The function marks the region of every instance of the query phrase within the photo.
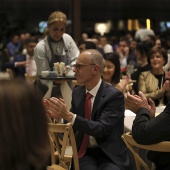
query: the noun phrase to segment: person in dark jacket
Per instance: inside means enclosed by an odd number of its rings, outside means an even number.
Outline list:
[[[126,108],[136,113],[136,115],[132,128],[132,135],[135,141],[140,144],[146,145],[158,143],[164,141],[170,141],[170,103],[168,103],[163,112],[159,114],[159,115],[155,117],[155,107],[154,103],[150,98],[149,101],[149,105],[145,95],[141,92],[139,92],[139,97],[128,94],[126,100],[125,98]],[[149,151],[148,153],[148,157],[151,161],[155,163],[156,167],[156,170],[169,170],[170,168],[170,163],[169,159],[170,157],[170,153],[168,152],[161,152]],[[170,88],[170,73],[169,71],[166,75],[166,80],[167,78],[165,85]]]

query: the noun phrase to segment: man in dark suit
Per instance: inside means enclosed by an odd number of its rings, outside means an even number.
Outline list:
[[[156,143],[168,140],[169,142],[170,138],[170,103],[168,103],[166,107],[162,113],[155,117],[155,107],[154,103],[150,98],[149,101],[149,105],[145,95],[141,92],[139,92],[139,96],[133,96],[129,94],[128,94],[126,100],[125,98],[126,108],[136,113],[136,117],[133,123],[132,130],[132,135],[136,142],[142,144],[147,145]],[[153,162],[154,162],[156,166],[156,170],[169,170],[170,168],[170,163],[169,161],[170,157],[170,153],[166,152],[167,153],[160,152],[156,152],[150,151],[148,154],[148,158]],[[169,71],[166,75],[166,79],[167,79],[165,84],[166,88],[170,87],[170,73]]]
[[[124,96],[120,91],[106,83],[101,79],[101,75],[103,71],[104,61],[101,53],[96,50],[86,50],[80,54],[74,66],[74,70],[76,78],[79,84],[85,84],[74,88],[72,96],[72,104],[71,109],[72,110],[68,111],[63,99],[52,98],[44,101],[46,107],[49,115],[59,121],[60,117],[72,123],[75,133],[78,151],[79,158],[80,170],[130,170],[134,169],[130,167],[130,158],[126,147],[124,143],[121,138],[124,131]],[[90,93],[92,95],[91,102],[91,116],[90,120],[86,119],[85,114],[87,107],[85,107],[86,93]],[[85,133],[88,137],[88,146],[86,149],[85,153],[81,155],[80,152],[84,138]]]
[[[8,68],[11,68],[13,70],[15,78],[16,77],[24,77],[25,73],[28,73],[30,75],[36,75],[36,66],[35,62],[33,58],[34,53],[34,49],[38,41],[34,38],[28,38],[30,39],[26,40],[25,46],[26,50],[26,54],[22,54],[14,56],[13,60],[10,60],[12,61],[6,63],[2,66],[2,70],[4,71]]]

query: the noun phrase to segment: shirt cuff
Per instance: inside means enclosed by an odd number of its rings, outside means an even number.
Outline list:
[[[74,114],[70,122],[72,126],[74,123],[76,118],[76,114]]]
[[[15,61],[14,66],[17,67],[17,62],[16,63]]]

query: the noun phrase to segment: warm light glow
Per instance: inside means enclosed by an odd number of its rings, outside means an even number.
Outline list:
[[[128,19],[128,30],[131,31],[132,31],[132,19]]]
[[[127,22],[128,26],[128,29],[129,31],[138,30],[139,28],[138,20],[136,19],[128,19],[128,24]]]
[[[137,19],[135,19],[135,25],[134,23],[135,27],[134,25],[136,31],[137,30],[139,29],[139,24]]]
[[[150,19],[146,19],[146,25],[149,30],[151,27],[150,23]]]
[[[95,29],[94,27],[96,33],[101,33],[99,34],[104,35],[105,33],[109,33],[111,25],[110,27],[110,23],[96,23],[95,25]]]
[[[119,20],[118,23],[118,30],[125,30],[125,24],[124,20]]]

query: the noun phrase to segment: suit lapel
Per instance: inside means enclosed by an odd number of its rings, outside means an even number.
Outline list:
[[[100,105],[102,102],[105,96],[105,93],[106,83],[102,81],[102,82],[96,95],[93,106],[91,117],[92,120],[93,118],[95,113],[96,113],[98,107],[99,109]]]
[[[86,94],[85,95],[86,91],[86,90],[85,86],[81,87],[84,89],[80,89],[77,97],[75,98],[77,99],[76,102],[76,107],[79,112],[78,114],[83,117],[84,117],[84,113],[85,107],[84,109]]]

